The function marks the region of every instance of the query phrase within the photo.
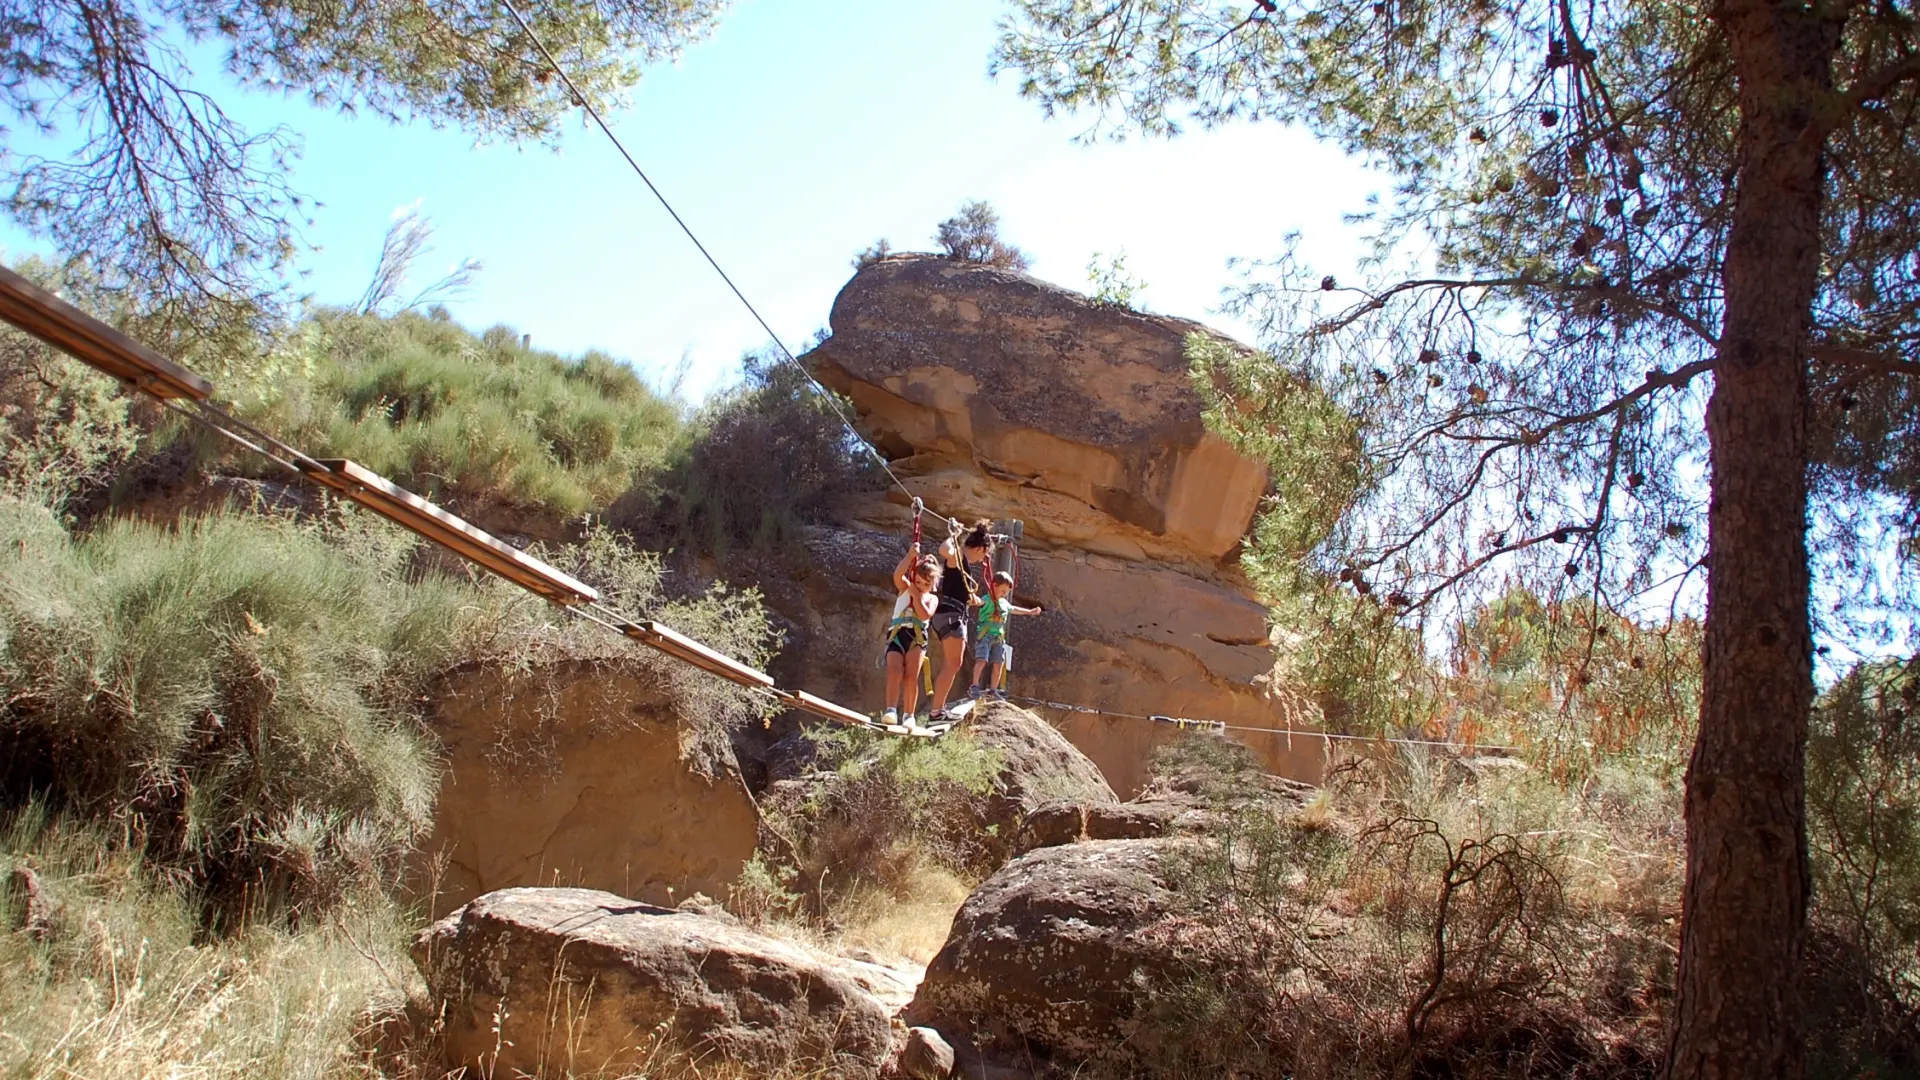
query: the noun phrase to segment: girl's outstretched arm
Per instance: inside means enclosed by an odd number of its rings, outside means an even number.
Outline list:
[[[919,556],[919,548],[915,544],[907,553],[897,565],[893,574],[893,579],[897,591],[903,592],[908,590],[911,584],[910,569]]]

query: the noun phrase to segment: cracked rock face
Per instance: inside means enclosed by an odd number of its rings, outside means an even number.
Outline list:
[[[435,808],[435,827],[415,876],[418,890],[433,897],[436,917],[490,890],[526,885],[578,885],[669,906],[697,892],[724,898],[755,849],[758,813],[732,760],[714,762],[705,770],[684,757],[678,711],[639,665],[581,661],[541,666],[519,676],[490,667],[458,671],[441,684],[429,721],[445,748],[447,769]]]
[[[1038,538],[1123,557],[1151,557],[1206,566],[1236,548],[1267,484],[1264,466],[1240,455],[1206,429],[1182,348],[1187,334],[1214,334],[1198,323],[1097,305],[1081,295],[1022,274],[932,257],[884,259],[861,270],[835,299],[831,336],[806,358],[822,381],[851,396],[871,441],[930,480],[958,486],[953,498],[992,496],[1006,507],[996,516],[1028,518]]]
[[[503,890],[480,897],[421,933],[413,943],[414,958],[443,1014],[448,1065],[485,1076],[621,1074],[656,1064],[663,1053],[730,1062],[764,1073],[800,1066],[858,1080],[875,1077],[892,1048],[889,1011],[846,963],[749,930],[729,917],[655,907],[598,890],[529,888]]]

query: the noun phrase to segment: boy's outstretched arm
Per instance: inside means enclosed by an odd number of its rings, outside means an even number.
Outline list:
[[[1044,608],[1040,605],[1035,605],[1031,607],[1021,607],[1016,605],[1008,604],[1007,609],[1011,614],[1022,615],[1036,615],[1044,613]]]

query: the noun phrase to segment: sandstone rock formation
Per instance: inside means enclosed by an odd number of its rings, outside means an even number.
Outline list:
[[[1068,800],[1048,804],[1027,815],[1015,840],[1014,851],[1021,854],[1040,848],[1091,840],[1156,838],[1170,835],[1186,816],[1197,816],[1200,812],[1169,802],[1093,804]]]
[[[435,826],[417,875],[421,891],[433,896],[436,916],[492,890],[513,886],[576,884],[668,906],[698,891],[724,898],[754,850],[758,826],[757,810],[732,761],[689,762],[676,709],[642,665],[576,661],[514,673],[495,668],[462,669],[443,681],[429,721],[446,746],[447,771],[436,808]]]
[[[1183,841],[1171,839],[1093,841],[1041,848],[1013,860],[974,891],[957,914],[947,944],[933,960],[905,1017],[910,1023],[931,1026],[958,1045],[987,1056],[1025,1054],[1077,1063],[1121,1060],[1153,985],[1173,970],[1177,958],[1150,929],[1174,913],[1175,897],[1164,878]]]
[[[850,396],[875,444],[894,458],[926,457],[914,469],[944,506],[991,500],[995,516],[1028,518],[1037,538],[1135,561],[1149,555],[1201,569],[1236,547],[1267,483],[1263,467],[1241,456],[1206,430],[1182,349],[1186,334],[1210,332],[1197,323],[1095,305],[1085,297],[1024,275],[940,258],[908,256],[871,263],[842,290],[832,310],[832,336],[807,357],[820,379]]]
[[[1188,333],[1211,333],[1197,323],[1116,309],[1017,273],[922,255],[884,259],[862,269],[836,298],[829,338],[803,358],[824,382],[850,396],[864,434],[886,453],[906,486],[944,514],[1025,522],[1016,599],[1049,611],[1013,622],[1014,694],[1128,713],[1201,717],[1253,728],[1312,727],[1318,710],[1275,678],[1265,610],[1250,594],[1234,563],[1238,547],[1267,485],[1264,469],[1207,432],[1182,347]],[[878,701],[880,635],[892,597],[889,573],[905,547],[907,498],[895,492],[845,508],[845,526],[811,534],[803,567],[791,580],[760,582],[790,633],[785,673],[807,688],[865,702]],[[1172,731],[1149,721],[1053,711],[1049,715],[1126,796],[1139,790],[1149,752]],[[1314,781],[1321,774],[1322,742],[1240,732],[1277,773]]]
[[[1098,767],[1068,740],[1031,711],[1003,702],[982,702],[960,728],[979,745],[997,752],[1002,760],[994,794],[990,798],[986,817],[1001,836],[1012,837],[1027,814],[1050,802],[1066,798],[1082,804],[1100,805],[1118,801]]]
[[[654,907],[604,892],[576,889],[510,889],[482,896],[419,934],[413,955],[443,1016],[448,1065],[483,1076],[619,1074],[676,1054],[740,1064],[760,1073],[797,1065],[851,1078],[874,1078],[893,1047],[888,1010],[832,960],[747,929],[732,919]]]
[[[934,800],[913,813],[903,812],[901,791],[885,771],[830,759],[824,768],[809,768],[773,780],[759,799],[764,812],[763,850],[798,868],[801,892],[817,889],[823,880],[857,878],[895,848],[934,843],[977,873],[986,874],[1007,862],[1026,816],[1043,806],[1065,800],[1077,806],[1106,806],[1117,798],[1092,762],[1038,715],[1009,703],[985,703],[947,737],[942,749],[960,747],[994,755],[990,787],[982,793],[947,784]],[[782,741],[771,763],[784,775],[789,761],[810,757],[798,747],[811,745],[804,733]],[[805,833],[788,834],[781,822],[809,822]],[[863,752],[870,767],[880,749],[869,744]]]

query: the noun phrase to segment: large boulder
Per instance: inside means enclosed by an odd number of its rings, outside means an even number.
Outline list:
[[[759,813],[730,757],[689,754],[681,705],[642,664],[574,660],[515,673],[490,666],[462,670],[441,681],[429,718],[444,745],[447,769],[435,811],[434,828],[416,872],[418,890],[432,898],[436,917],[489,891],[516,886],[574,884],[668,906],[697,892],[725,897],[755,850]]]
[[[1123,797],[1140,790],[1147,758],[1170,729],[1116,713],[1161,714],[1225,721],[1279,773],[1317,782],[1325,760],[1323,741],[1271,735],[1268,730],[1312,730],[1320,717],[1313,703],[1277,676],[1267,617],[1236,565],[1238,550],[1268,483],[1264,469],[1208,432],[1183,349],[1189,334],[1219,335],[1194,322],[1118,309],[1022,274],[930,256],[898,256],[868,264],[841,290],[831,313],[832,334],[803,359],[825,383],[850,397],[864,435],[886,454],[905,488],[944,514],[1025,522],[1015,601],[1045,606],[1046,615],[1014,620],[1012,690],[1023,697],[1106,710],[1104,714],[1049,710],[1062,732],[1092,758]],[[839,525],[809,531],[803,557],[757,579],[790,640],[781,673],[803,688],[858,703],[878,703],[883,677],[875,663],[893,595],[888,575],[904,549],[909,517],[906,495],[891,490],[842,506]]]
[[[1183,349],[1189,333],[1213,334],[1198,323],[1095,304],[1090,298],[1018,273],[936,257],[906,256],[870,263],[838,294],[831,315],[832,335],[807,357],[820,380],[850,396],[868,436],[891,457],[925,456],[917,472],[938,471],[951,496],[939,505],[990,501],[997,516],[1027,518],[1037,538],[1132,558],[1153,554],[1213,563],[1237,546],[1267,484],[1265,469],[1208,432]]]
[[[929,844],[944,852],[943,857],[983,875],[1006,862],[1028,813],[1060,799],[1087,805],[1110,805],[1118,800],[1096,766],[1035,713],[1004,702],[983,702],[939,743],[886,741],[852,748],[862,762],[828,761],[778,770],[795,774],[773,780],[762,794],[764,850],[800,869],[804,892],[828,877],[841,882],[885,871],[895,850]],[[961,767],[965,783],[954,783],[955,774],[918,770],[915,752],[957,752],[943,768]],[[771,764],[808,759],[812,741],[803,733],[781,742]],[[903,797],[919,808],[903,813]],[[914,787],[918,795],[902,796],[904,787]],[[901,756],[884,755],[882,750],[907,751]],[[990,763],[990,773],[975,767]]]
[[[414,942],[414,957],[443,1016],[448,1065],[483,1076],[616,1074],[645,1067],[665,1055],[735,1063],[761,1074],[796,1067],[839,1077],[874,1078],[892,1050],[889,1011],[839,963],[746,928],[728,917],[654,907],[601,891],[574,889],[509,889],[482,896],[421,933]]]
[[[1065,799],[1094,805],[1119,802],[1112,789],[1092,761],[1036,713],[1005,702],[982,701],[959,728],[979,746],[999,755],[1001,762],[987,809],[987,822],[995,826],[1001,835],[1011,838],[1027,815],[1045,804]]]
[[[1170,802],[1089,803],[1067,800],[1042,806],[1025,817],[1014,844],[1015,854],[1022,854],[1040,848],[1091,840],[1158,838],[1173,834],[1186,817],[1198,823],[1203,811]]]
[[[1122,1060],[1154,984],[1180,961],[1154,928],[1175,914],[1176,898],[1166,879],[1185,841],[1173,839],[1095,841],[1040,848],[1011,861],[974,891],[957,914],[947,942],[931,963],[905,1016],[911,1023],[929,1026],[986,1058],[1029,1054],[1071,1062]]]

